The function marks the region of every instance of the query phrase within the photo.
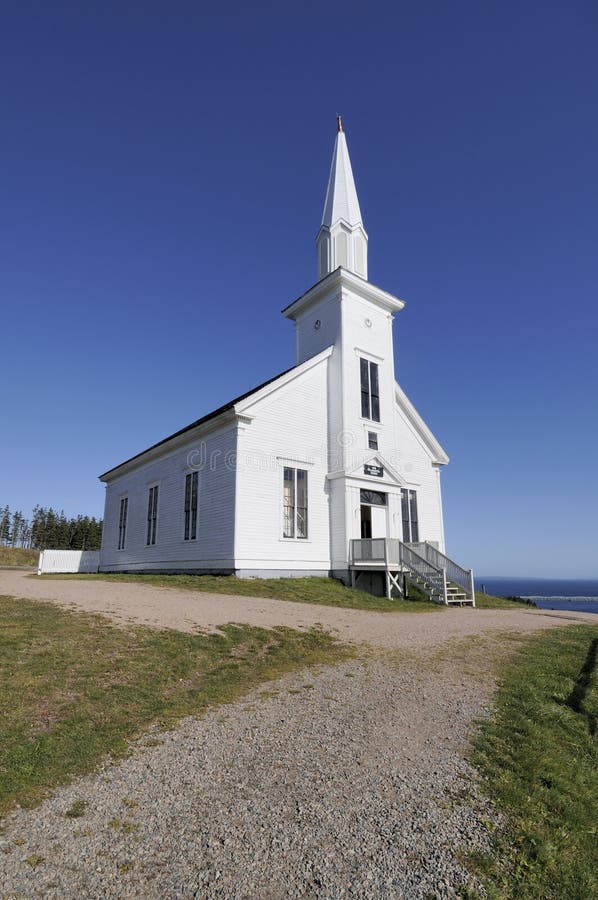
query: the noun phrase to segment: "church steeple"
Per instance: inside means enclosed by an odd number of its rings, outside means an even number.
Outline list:
[[[364,229],[346,140],[340,115],[337,119],[337,132],[321,226],[316,240],[318,261],[318,278],[320,279],[341,266],[367,279],[367,235]]]

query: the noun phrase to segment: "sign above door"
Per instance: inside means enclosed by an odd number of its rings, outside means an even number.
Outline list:
[[[364,474],[369,476],[382,477],[384,476],[384,470],[382,466],[375,465],[371,464],[364,464]]]

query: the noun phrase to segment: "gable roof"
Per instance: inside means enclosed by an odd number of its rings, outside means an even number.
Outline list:
[[[237,414],[243,414],[252,403],[260,400],[272,390],[276,390],[321,362],[332,354],[333,347],[331,346],[302,362],[298,365],[285,370],[206,415],[108,470],[99,476],[100,480],[105,480],[116,471],[173,440],[231,411]]]
[[[251,411],[254,406],[274,392],[278,390],[317,366],[331,355],[334,349],[332,345],[323,350],[282,374],[272,381],[267,383],[239,400],[235,405],[235,413],[251,417]]]
[[[259,385],[239,396],[188,425],[115,466],[100,475],[99,478],[101,480],[123,466],[139,458],[149,452],[165,444],[171,440],[184,434],[189,431],[214,419],[233,408],[238,403],[248,398],[253,395],[291,371],[295,366],[276,375]]]

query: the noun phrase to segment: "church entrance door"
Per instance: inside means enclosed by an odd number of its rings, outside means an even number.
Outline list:
[[[372,491],[361,491],[361,538],[365,539],[376,538],[383,538],[387,536],[387,517],[386,494]]]

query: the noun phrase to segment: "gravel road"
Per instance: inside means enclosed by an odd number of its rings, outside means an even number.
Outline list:
[[[357,660],[289,675],[256,689],[242,700],[212,711],[201,719],[185,719],[173,732],[152,732],[132,747],[131,757],[60,789],[37,809],[13,811],[0,828],[0,897],[62,898],[222,898],[268,900],[280,898],[365,898],[369,900],[454,897],[468,877],[460,861],[462,852],[489,846],[485,822],[495,818],[463,756],[474,719],[488,712],[494,684],[493,665],[513,644],[505,632],[524,632],[588,619],[581,614],[561,615],[531,611],[451,610],[427,614],[381,614],[249,598],[213,596],[126,584],[25,579],[22,573],[0,572],[0,593],[55,600],[63,605],[107,613],[116,621],[132,621],[187,630],[212,629],[227,621],[306,627],[319,622],[346,640],[368,642]],[[69,818],[65,813],[80,799],[87,805],[81,818]]]
[[[471,720],[486,710],[490,692],[489,682],[450,664],[432,661],[429,671],[420,663],[372,657],[314,671],[304,670],[261,687],[241,701],[213,711],[201,720],[186,719],[175,731],[148,736],[137,745],[131,757],[62,789],[35,811],[18,810],[8,818],[1,838],[2,897],[87,898],[378,898],[452,897],[467,877],[456,853],[486,846],[484,819],[493,817],[488,805],[478,795],[462,754]],[[77,799],[88,803],[84,815],[74,820],[64,815]]]

